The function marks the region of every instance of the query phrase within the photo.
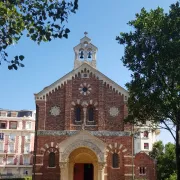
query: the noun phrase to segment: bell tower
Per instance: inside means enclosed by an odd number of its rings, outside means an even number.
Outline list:
[[[80,38],[80,43],[78,45],[73,48],[75,53],[74,68],[75,69],[82,65],[84,63],[86,63],[95,68],[96,68],[96,55],[98,48],[91,43],[91,39],[87,37],[87,32],[84,33],[85,36],[81,39]]]

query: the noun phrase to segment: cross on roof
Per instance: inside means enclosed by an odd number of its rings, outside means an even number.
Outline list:
[[[84,34],[85,36],[89,33],[85,31]]]

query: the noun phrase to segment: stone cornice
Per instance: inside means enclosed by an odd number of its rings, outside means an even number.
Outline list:
[[[37,135],[40,136],[71,136],[75,135],[80,131],[67,131],[69,130],[62,131],[46,130],[38,130]],[[115,136],[130,136],[131,133],[127,131],[88,131],[91,135],[96,136],[110,136],[108,137]]]

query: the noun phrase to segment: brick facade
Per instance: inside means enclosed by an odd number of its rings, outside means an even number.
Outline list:
[[[85,130],[92,131],[126,131],[131,130],[131,125],[124,125],[123,120],[127,112],[126,104],[123,99],[123,95],[117,92],[92,74],[91,73],[89,79],[83,79],[79,76],[74,77],[73,79],[68,81],[47,95],[46,96],[46,100],[35,100],[38,107],[38,117],[37,121],[38,125],[38,130],[52,130],[56,131],[61,130],[81,130],[82,128],[83,121],[79,122],[75,122],[75,108],[77,104],[81,105],[84,101],[88,103],[86,106],[97,104],[94,108],[95,110],[94,121],[92,125],[88,121],[86,117],[86,123]],[[112,154],[116,149],[114,146],[111,150],[109,147],[109,151],[107,154],[107,165],[104,170],[105,176],[105,180],[131,179],[132,171],[132,160],[131,156],[132,152],[132,137],[130,136],[117,137],[115,136],[111,137],[104,136],[100,137],[97,137],[107,144],[107,150],[109,144],[122,144],[126,151],[123,154],[120,150],[119,160],[120,158],[120,164],[119,169],[112,169]],[[53,142],[57,144],[70,137],[67,136],[44,136],[38,135],[37,140],[36,171],[38,179],[46,179],[54,177],[54,179],[60,179],[60,171],[58,159],[59,159],[58,148],[56,148],[56,168],[49,168],[47,162],[49,149],[53,148],[55,147],[49,147],[43,151],[40,149],[44,148],[45,144],[49,144]],[[80,85],[85,83],[90,84],[92,89],[89,95],[85,96],[81,94],[79,89]],[[135,158],[135,175],[138,177],[146,177],[152,180],[155,178],[151,178],[152,173],[140,176],[136,166],[138,159],[137,155]],[[56,106],[60,107],[60,114],[56,116],[52,116],[50,113],[51,107]],[[119,114],[115,117],[110,116],[109,109],[114,106],[119,109]],[[153,167],[154,169],[154,164],[152,160],[151,160],[146,168],[150,172]],[[146,160],[147,158],[144,154],[140,154],[145,158]],[[81,116],[83,120],[83,112]]]
[[[133,152],[131,131],[132,127],[130,124],[124,124],[124,119],[128,112],[126,105],[128,95],[127,91],[102,74],[86,62],[79,65],[75,64],[75,69],[51,85],[45,88],[40,93],[35,94],[37,119],[36,126],[37,134],[36,138],[34,162],[34,169],[33,174],[36,180],[43,180],[47,179],[56,180],[73,180],[68,178],[71,172],[70,168],[67,174],[68,177],[63,177],[62,173],[66,174],[65,169],[70,167],[69,160],[63,159],[63,152],[65,156],[69,151],[70,153],[69,157],[75,150],[70,151],[67,147],[66,151],[64,147],[69,142],[73,143],[73,138],[78,137],[78,133],[84,133],[82,136],[88,139],[86,140],[80,138],[83,138],[79,135],[79,140],[75,141],[76,144],[80,144],[77,149],[82,147],[92,150],[92,152],[99,152],[104,155],[96,154],[98,161],[98,170],[99,176],[92,180],[128,180],[132,179],[133,173],[136,178],[145,178],[149,180],[155,180],[155,165],[153,160],[143,153],[138,154],[132,158],[132,150]],[[118,154],[118,168],[112,168],[112,156],[114,153]],[[55,164],[53,167],[49,167],[49,158],[52,151],[55,157]],[[93,110],[93,121],[89,121],[88,110],[91,106]],[[78,106],[80,109],[80,121],[75,120],[77,119],[76,112]],[[138,168],[141,167],[146,167],[146,173],[140,174]],[[97,166],[94,166],[94,174],[96,171]],[[74,63],[80,63],[76,59]],[[78,162],[81,162],[81,157]],[[85,78],[82,76],[86,74]]]

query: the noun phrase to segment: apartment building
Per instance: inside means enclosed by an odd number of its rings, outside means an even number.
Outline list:
[[[148,155],[151,150],[152,152],[153,147],[153,144],[157,141],[157,137],[160,133],[160,130],[158,129],[152,129],[152,124],[149,122],[147,122],[147,124],[143,126],[136,126],[134,127],[135,131],[134,132],[134,153],[136,154],[143,151],[144,153],[145,151]]]
[[[34,142],[35,120],[35,111],[28,110],[24,110],[16,111],[12,110],[0,109],[0,178],[6,178],[10,179],[11,178],[18,177],[31,176],[32,174],[33,151],[34,147]]]

